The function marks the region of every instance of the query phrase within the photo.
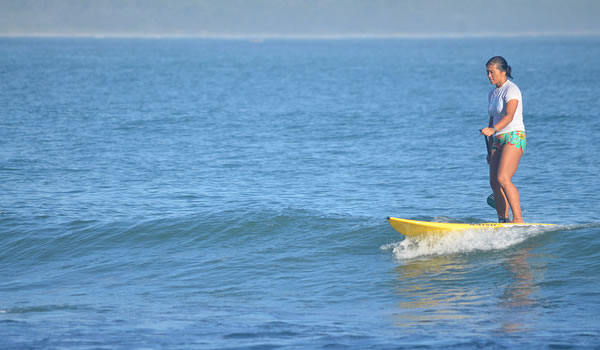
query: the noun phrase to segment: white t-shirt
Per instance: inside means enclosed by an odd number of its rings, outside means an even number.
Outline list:
[[[523,119],[522,95],[518,86],[508,79],[501,87],[492,89],[488,96],[488,109],[489,115],[493,117],[493,123],[494,125],[500,121],[506,114],[506,106],[507,102],[513,99],[518,100],[518,105],[512,121],[504,128],[497,131],[497,135],[515,131],[524,131],[525,129]]]

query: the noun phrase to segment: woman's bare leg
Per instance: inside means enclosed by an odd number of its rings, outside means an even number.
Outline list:
[[[516,187],[512,182],[512,178],[518,167],[522,154],[521,150],[510,144],[505,144],[502,149],[498,165],[497,174],[496,178],[509,204],[513,214],[513,219],[511,222],[519,223],[523,222],[520,203],[520,196]]]
[[[501,157],[502,151],[500,150],[492,150],[490,157],[490,185],[494,193],[494,200],[499,220],[502,218],[508,220],[509,218],[509,204],[500,184],[497,177],[498,173],[498,169]]]

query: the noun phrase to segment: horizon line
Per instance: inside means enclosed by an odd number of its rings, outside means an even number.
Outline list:
[[[379,39],[458,39],[481,38],[558,37],[595,37],[600,36],[600,31],[596,32],[514,32],[510,33],[492,32],[464,33],[455,32],[451,33],[357,33],[335,34],[286,34],[264,33],[243,34],[231,33],[210,33],[206,32],[194,33],[128,33],[88,32],[72,33],[50,32],[33,32],[29,33],[19,32],[12,32],[0,33],[0,38],[74,38],[117,39],[208,39],[261,41],[266,40],[324,40]]]

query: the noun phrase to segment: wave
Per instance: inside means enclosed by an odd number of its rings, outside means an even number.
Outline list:
[[[4,309],[0,309],[0,314],[18,314],[39,313],[43,312],[64,311],[77,311],[86,308],[81,306],[76,306],[64,304],[56,304],[52,305],[29,306],[23,307],[16,307]]]
[[[113,221],[102,219],[77,219],[49,224],[50,218],[37,218],[22,220],[12,217],[0,218],[0,261],[7,261],[7,266],[24,264],[33,266],[57,260],[67,260],[107,251],[115,250],[119,251],[140,249],[163,250],[167,252],[218,247],[250,245],[271,245],[275,239],[281,245],[301,244],[302,246],[317,245],[361,246],[366,248],[374,243],[372,232],[377,226],[384,225],[383,220],[364,217],[351,217],[341,214],[331,214],[310,210],[286,208],[280,210],[259,208],[241,210],[227,210],[206,212],[181,216],[144,218],[131,218]]]

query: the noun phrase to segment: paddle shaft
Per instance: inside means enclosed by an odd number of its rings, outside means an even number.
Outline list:
[[[484,138],[486,146],[488,158],[488,163],[489,163],[491,155],[490,143],[488,137],[484,135]],[[495,209],[496,208],[495,205],[494,197],[493,193],[487,197],[487,204],[491,207]]]

